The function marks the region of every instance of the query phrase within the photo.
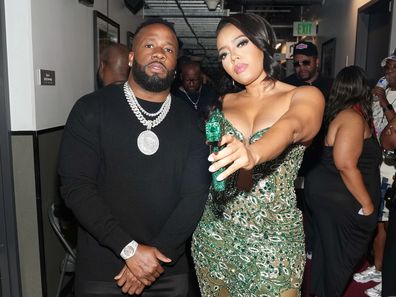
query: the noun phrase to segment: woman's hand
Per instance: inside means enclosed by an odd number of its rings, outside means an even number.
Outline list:
[[[228,135],[224,135],[221,140],[219,146],[227,145],[223,149],[216,153],[211,154],[208,159],[209,161],[214,162],[209,168],[209,172],[214,172],[228,165],[230,166],[216,178],[220,181],[223,180],[229,176],[233,173],[242,168],[248,170],[252,169],[258,162],[259,158],[254,152],[248,144],[243,143],[237,139],[232,136]]]
[[[371,215],[374,211],[374,206],[372,202],[371,202],[366,205],[362,206],[362,210],[364,215],[367,216]]]

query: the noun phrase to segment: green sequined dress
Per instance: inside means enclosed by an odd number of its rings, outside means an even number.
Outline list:
[[[258,296],[267,296],[274,297],[289,289],[300,289],[305,261],[304,244],[304,238],[301,213],[296,206],[296,199],[294,189],[294,181],[304,153],[304,145],[292,145],[276,159],[257,166],[253,170],[253,177],[254,185],[249,192],[239,191],[236,197],[227,204],[221,218],[216,217],[212,209],[212,198],[210,194],[203,216],[193,236],[192,251],[201,292],[203,297],[226,296],[239,296],[243,297]],[[224,133],[230,134],[242,140],[243,135],[230,124],[222,114],[222,121]],[[249,142],[253,143],[262,137],[267,129],[262,129],[250,137]]]

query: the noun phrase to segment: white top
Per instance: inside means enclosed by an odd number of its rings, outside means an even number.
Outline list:
[[[380,105],[379,101],[373,101],[373,119],[377,137],[379,139],[381,133],[388,123],[388,122],[381,106]],[[381,177],[385,177],[388,178],[388,184],[392,184],[394,173],[395,175],[395,166],[390,166],[382,162],[380,169]],[[393,107],[396,111],[396,91],[388,88],[386,91],[386,97],[388,101]]]

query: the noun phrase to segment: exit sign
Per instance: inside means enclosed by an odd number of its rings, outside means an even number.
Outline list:
[[[317,25],[313,22],[293,22],[293,36],[315,36],[317,35],[316,30]]]

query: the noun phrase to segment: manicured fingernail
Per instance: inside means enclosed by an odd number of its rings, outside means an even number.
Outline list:
[[[223,179],[223,178],[222,174],[221,174],[217,176],[216,179],[218,181],[222,181]]]
[[[209,155],[208,160],[208,161],[213,162],[214,160],[213,155]]]
[[[215,172],[215,170],[214,166],[210,166],[209,169],[210,172]]]

